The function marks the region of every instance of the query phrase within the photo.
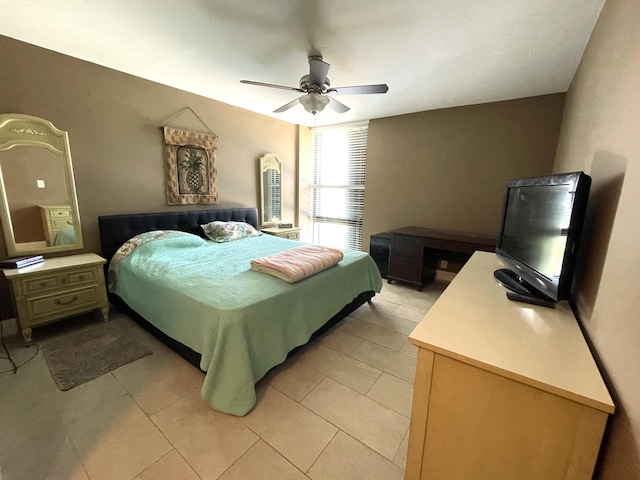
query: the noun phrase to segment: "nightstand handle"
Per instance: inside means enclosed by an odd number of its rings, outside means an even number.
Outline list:
[[[64,302],[59,299],[55,299],[54,303],[57,305],[68,305],[74,302],[78,299],[77,295],[74,295],[69,301],[65,302]]]

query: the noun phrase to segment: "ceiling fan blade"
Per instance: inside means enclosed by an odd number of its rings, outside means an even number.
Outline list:
[[[350,108],[338,101],[330,97],[330,101],[328,105],[330,108],[338,113],[344,113],[350,110]]]
[[[299,99],[297,97],[296,99],[290,102],[275,110],[274,109],[274,113],[281,113],[286,111],[292,108],[298,104],[299,103]]]
[[[367,94],[382,94],[388,92],[388,86],[385,84],[376,84],[374,85],[348,86],[344,87],[333,87],[328,89],[328,93],[332,93],[342,95]]]
[[[330,65],[318,57],[309,57],[310,72],[309,77],[309,84],[314,85],[321,87],[323,86],[326,80]]]
[[[303,91],[299,88],[278,85],[266,83],[247,80],[240,80],[240,82],[246,84],[266,87],[282,89],[292,91],[296,91],[301,92]]]

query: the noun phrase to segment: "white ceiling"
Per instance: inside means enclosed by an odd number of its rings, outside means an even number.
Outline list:
[[[567,91],[597,18],[605,0],[179,0],[22,0],[18,2],[1,1],[0,34],[137,76],[297,124],[313,126],[313,117],[299,105],[283,114],[271,113],[277,108],[301,95],[297,92],[240,84],[241,78],[298,88],[300,76],[308,73],[308,54],[320,54],[331,66],[329,76],[332,86],[388,83],[388,94],[339,96],[338,100],[352,108],[342,115],[327,109],[316,115],[315,125],[335,124],[455,106],[483,103]]]

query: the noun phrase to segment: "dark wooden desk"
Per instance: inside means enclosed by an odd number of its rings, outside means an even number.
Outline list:
[[[412,226],[391,230],[391,243],[388,274],[387,279],[390,284],[393,280],[414,284],[420,290],[425,282],[433,280],[436,269],[454,272],[458,272],[476,250],[495,252],[495,237],[481,234],[438,230]]]

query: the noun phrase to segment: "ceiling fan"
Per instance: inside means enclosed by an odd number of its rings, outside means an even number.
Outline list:
[[[300,92],[305,94],[275,110],[274,113],[281,113],[286,111],[300,103],[307,112],[314,114],[323,111],[327,105],[338,113],[345,113],[351,109],[328,95],[380,94],[385,93],[389,90],[386,84],[365,85],[340,87],[331,87],[327,76],[330,65],[322,60],[322,56],[308,56],[310,69],[309,74],[301,77],[299,88],[278,85],[246,80],[240,80],[241,83]]]

